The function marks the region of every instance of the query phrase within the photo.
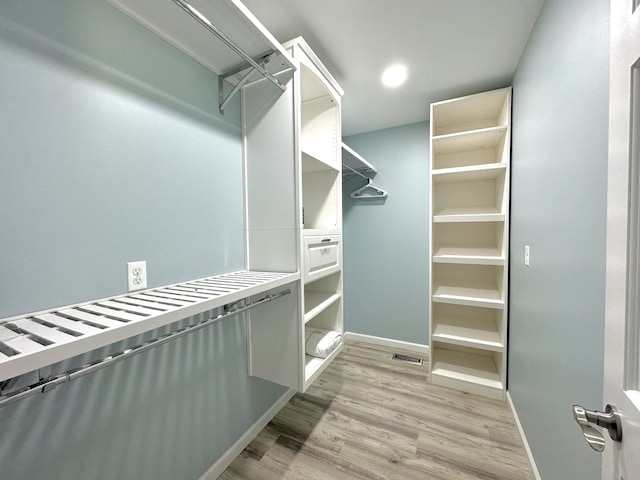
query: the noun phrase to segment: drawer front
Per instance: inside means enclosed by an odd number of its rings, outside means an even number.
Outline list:
[[[341,237],[338,235],[328,235],[326,236],[315,236],[305,237],[304,243],[305,245],[305,261],[304,270],[305,282],[308,282],[340,270],[341,266]]]

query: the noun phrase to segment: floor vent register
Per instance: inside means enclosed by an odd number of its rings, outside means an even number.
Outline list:
[[[422,362],[422,358],[410,356],[409,355],[394,353],[392,357],[393,359],[407,362],[418,365],[422,365],[423,361]]]

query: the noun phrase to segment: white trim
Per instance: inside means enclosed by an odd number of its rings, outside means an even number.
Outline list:
[[[216,480],[232,462],[269,422],[287,403],[297,392],[293,389],[289,389],[233,444],[198,480]]]
[[[428,354],[429,350],[429,346],[427,345],[421,344],[374,336],[350,332],[345,332],[344,336],[345,340],[350,340],[357,341],[396,348],[412,351],[425,354]]]
[[[506,394],[507,402],[508,404],[519,433],[528,458],[533,473],[536,480],[541,480],[541,478],[536,465],[535,460],[531,451],[523,429],[518,416],[514,405],[509,392],[507,390]]]

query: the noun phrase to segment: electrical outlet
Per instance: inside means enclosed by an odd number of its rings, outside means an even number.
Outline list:
[[[524,260],[525,266],[529,267],[530,265],[530,246],[526,245],[525,247]]]
[[[128,291],[138,290],[147,288],[147,282],[146,261],[138,261],[134,262],[127,262],[128,282]]]

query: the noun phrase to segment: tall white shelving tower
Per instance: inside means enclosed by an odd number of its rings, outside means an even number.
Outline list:
[[[430,359],[432,383],[446,386],[494,398],[504,399],[506,390],[509,208],[511,87],[431,104],[431,232]]]
[[[306,349],[305,330],[310,329],[343,333],[342,275],[341,106],[342,89],[303,39],[298,37],[283,45],[300,67],[295,71],[280,77],[290,87],[283,93],[276,91],[265,82],[257,82],[243,88],[244,114],[247,247],[248,265],[252,269],[300,271],[301,279],[295,287],[292,309],[286,306],[292,299],[285,299],[277,305],[263,307],[258,318],[251,316],[249,338],[249,366],[252,375],[299,390],[304,391],[342,350],[342,342],[325,357],[309,355]]]

